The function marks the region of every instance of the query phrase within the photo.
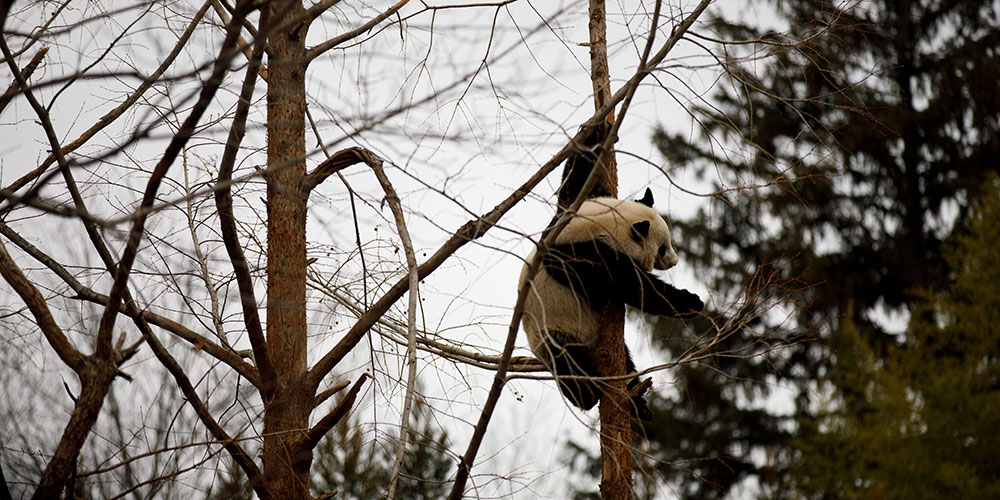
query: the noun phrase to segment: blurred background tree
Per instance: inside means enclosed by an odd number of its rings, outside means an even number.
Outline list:
[[[971,203],[966,229],[952,236],[943,247],[943,255],[954,275],[954,286],[947,291],[926,290],[926,299],[916,307],[903,342],[893,346],[881,359],[846,321],[837,345],[838,359],[829,382],[823,384],[832,390],[813,425],[804,426],[794,445],[801,451],[801,461],[792,470],[789,486],[806,498],[934,499],[939,498],[991,499],[1000,497],[1000,440],[994,428],[1000,417],[1000,348],[1000,188],[1000,184],[995,176],[985,183],[978,199]],[[840,407],[857,408],[851,412],[843,412]]]
[[[339,423],[318,447],[311,489],[315,495],[336,491],[336,498],[359,500],[379,498],[392,476],[393,458],[398,441],[398,435],[390,436],[380,440],[370,440],[371,433],[365,432],[365,427],[352,419]],[[449,442],[447,433],[434,425],[430,409],[423,398],[416,398],[414,407],[412,427],[407,430],[410,449],[404,462],[397,489],[398,498],[421,500],[431,500],[445,498],[450,490],[455,458],[449,451]]]

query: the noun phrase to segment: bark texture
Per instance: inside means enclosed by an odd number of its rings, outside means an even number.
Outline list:
[[[313,396],[306,383],[307,363],[306,318],[306,195],[301,188],[305,172],[305,76],[307,64],[305,45],[307,22],[289,25],[283,20],[307,18],[300,0],[271,1],[266,7],[275,25],[282,24],[283,28],[270,36],[267,97],[267,297],[266,342],[276,379],[273,397],[265,402],[263,464],[266,489],[276,498],[295,499],[308,497],[308,474],[312,458],[307,436]]]
[[[622,379],[606,381],[599,408],[602,467],[602,477],[600,488],[602,500],[623,500],[632,498],[632,484],[631,429],[629,425],[630,398],[627,393],[626,380]],[[609,303],[602,312],[598,340],[593,354],[598,365],[604,369],[604,376],[609,377],[626,375],[626,354],[624,340],[624,306]],[[590,0],[589,5],[590,58],[595,109],[599,109],[610,99],[611,93],[607,54],[606,29],[606,13],[604,0]],[[596,167],[602,169],[598,174],[613,196],[618,197],[617,169],[613,150],[604,155],[605,161]],[[609,131],[614,122],[613,108],[606,117]]]

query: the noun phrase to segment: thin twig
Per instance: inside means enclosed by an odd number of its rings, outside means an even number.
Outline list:
[[[418,348],[435,356],[448,359],[474,367],[492,371],[496,370],[501,358],[499,355],[490,355],[460,348],[448,343],[431,339],[428,332],[418,330],[417,344]],[[383,338],[403,346],[407,345],[405,325],[391,318],[384,317],[379,319],[374,327]],[[364,313],[365,309],[358,306],[357,299],[345,295],[338,290],[325,286],[320,286],[320,281],[313,275],[311,285],[317,290],[329,297],[359,317]],[[510,372],[549,372],[537,358],[532,356],[513,356],[511,360]]]
[[[357,28],[349,31],[331,39],[321,43],[311,48],[307,52],[307,60],[311,61],[329,50],[368,31],[381,22],[399,11],[410,0],[400,0],[388,9]],[[316,9],[317,16],[323,11]]]
[[[27,278],[17,266],[1,241],[0,242],[0,273],[10,286],[23,300],[35,319],[36,323],[49,344],[64,363],[76,372],[83,370],[85,362],[85,357],[69,340],[56,322],[49,309],[45,299],[38,290]]]
[[[191,239],[191,244],[194,254],[194,259],[198,266],[198,276],[201,280],[209,297],[210,305],[209,312],[216,337],[224,348],[232,350],[232,347],[227,337],[221,313],[220,306],[219,294],[211,278],[211,274],[208,267],[208,261],[202,249],[202,242],[198,235],[196,219],[196,210],[190,198],[185,205],[184,213],[187,220],[188,229]],[[186,150],[182,155],[182,161],[184,176],[184,190],[189,193],[191,188],[189,176],[188,153]]]
[[[139,247],[142,238],[146,220],[155,201],[161,183],[180,151],[194,133],[201,118],[209,106],[229,69],[231,60],[238,51],[236,42],[239,31],[239,23],[234,20],[227,28],[227,34],[215,62],[211,76],[201,90],[198,100],[185,120],[166,148],[160,160],[154,168],[146,185],[141,203],[136,212],[136,218],[128,235],[124,251],[119,262],[109,296],[109,301],[100,321],[97,334],[100,346],[101,339],[109,339]],[[244,17],[251,11],[254,2],[250,0],[241,0],[237,6],[238,19]],[[60,145],[56,143],[52,146],[58,149]]]
[[[270,499],[271,495],[265,487],[263,474],[250,456],[238,444],[215,419],[205,404],[198,395],[189,379],[180,365],[152,333],[147,327],[140,331],[158,360],[168,371],[173,377],[183,396],[202,422],[215,438],[221,442],[230,455],[246,474],[252,487],[257,495],[262,499]]]
[[[406,448],[410,413],[413,401],[417,371],[416,346],[416,310],[418,305],[419,285],[418,268],[411,238],[408,231],[399,197],[385,173],[380,160],[370,164],[385,193],[385,198],[391,209],[404,251],[408,269],[409,283],[407,317],[407,361],[408,369],[404,402],[401,417],[399,443],[387,494],[387,500],[393,500]]]
[[[23,200],[33,198],[45,183],[36,184],[30,191],[21,197],[16,197],[14,193],[26,185],[36,180],[54,163],[58,161],[57,154],[67,155],[84,144],[101,130],[112,123],[130,109],[163,75],[179,55],[207,11],[211,0],[207,0],[195,15],[170,52],[156,70],[145,79],[123,102],[100,118],[95,124],[85,131],[75,140],[63,147],[56,146],[38,167],[22,176],[0,191],[0,201],[7,199],[8,205],[0,210],[0,214],[4,213]]]
[[[145,309],[139,309],[137,304],[135,309],[128,308],[124,311],[130,318],[135,319],[140,315],[144,321],[163,329],[188,342],[192,347],[202,351],[228,365],[255,386],[259,386],[260,382],[256,369],[230,350],[224,348],[207,338],[174,321]],[[12,230],[9,226],[0,221],[0,232],[23,251],[52,271],[70,287],[76,295],[74,298],[98,304],[107,304],[107,297],[82,284],[60,264]],[[129,303],[135,304],[130,299]]]
[[[48,51],[50,47],[43,47],[36,53],[25,67],[21,71],[23,79],[27,81],[41,62]],[[0,98],[0,114],[11,101],[21,90],[19,83],[15,80],[10,83],[9,87]]]

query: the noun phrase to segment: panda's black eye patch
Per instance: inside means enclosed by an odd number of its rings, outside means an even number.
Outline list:
[[[650,221],[647,220],[634,223],[631,228],[631,234],[633,239],[637,242],[641,242],[648,237],[650,229]]]

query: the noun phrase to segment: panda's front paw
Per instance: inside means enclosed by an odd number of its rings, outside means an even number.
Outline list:
[[[704,308],[704,304],[700,297],[694,293],[690,293],[691,299],[689,310],[695,313],[701,312]]]
[[[691,317],[696,315],[704,309],[704,304],[699,296],[686,290],[679,290],[679,292],[671,304],[676,312],[676,317],[686,318]]]

